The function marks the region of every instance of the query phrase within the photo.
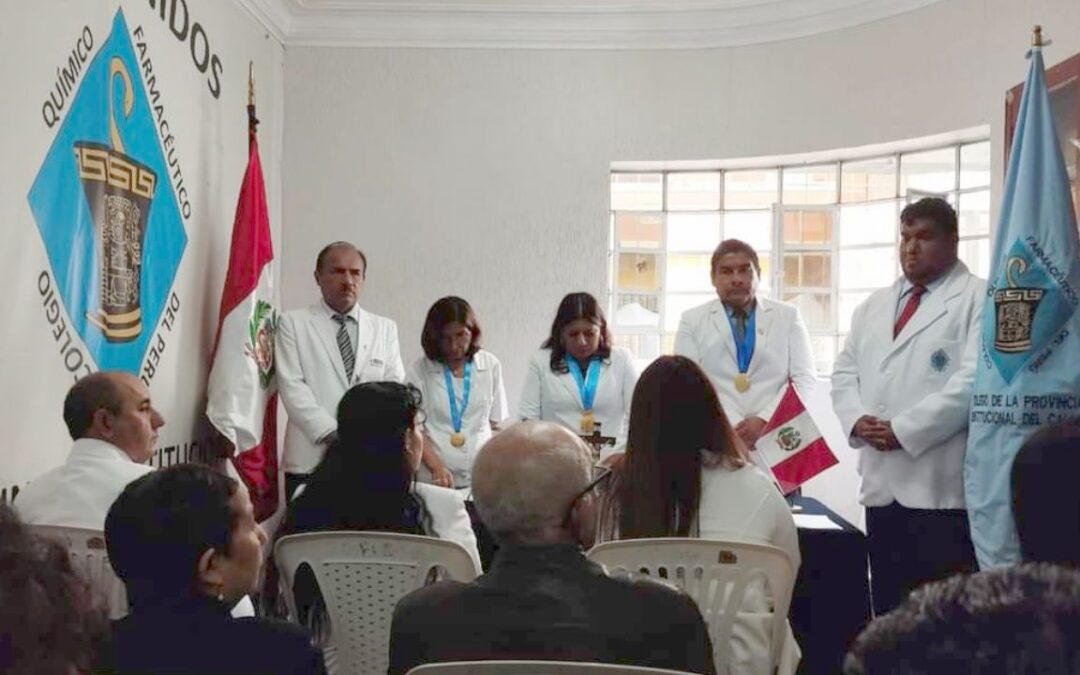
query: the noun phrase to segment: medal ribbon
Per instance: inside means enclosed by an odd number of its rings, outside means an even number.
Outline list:
[[[748,315],[745,333],[740,341],[737,322],[733,314],[727,314],[733,338],[735,342],[738,368],[741,374],[747,373],[756,343],[756,306]]]
[[[451,419],[455,433],[461,433],[463,421],[463,416],[469,402],[471,389],[472,361],[465,362],[464,369],[463,389],[460,409],[458,403],[454,390],[452,371],[448,365],[444,364],[444,373],[446,388],[448,392],[451,416]]]
[[[598,384],[601,368],[601,359],[595,355],[589,362],[587,373],[583,376],[580,366],[575,358],[567,356],[566,361],[567,365],[577,384],[584,411],[588,412],[592,410]]]

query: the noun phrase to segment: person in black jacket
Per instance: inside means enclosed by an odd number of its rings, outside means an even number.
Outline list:
[[[589,450],[575,434],[552,422],[522,422],[496,435],[481,450],[474,465],[473,496],[480,516],[501,546],[490,571],[469,584],[446,580],[414,591],[399,601],[392,620],[389,675],[402,675],[418,664],[445,661],[497,659],[523,659],[602,662],[657,667],[714,675],[715,671],[707,629],[698,608],[689,596],[654,580],[613,578],[584,556],[581,545],[591,542],[592,503]]]
[[[267,537],[255,520],[245,486],[204,466],[183,464],[147,474],[128,485],[110,508],[105,524],[106,544],[112,566],[125,585],[132,612],[115,623],[112,641],[103,656],[98,671],[124,674],[187,673],[325,674],[321,654],[313,647],[307,634],[297,626],[256,618],[233,619],[228,612],[241,597],[256,590],[263,559],[261,551]]]

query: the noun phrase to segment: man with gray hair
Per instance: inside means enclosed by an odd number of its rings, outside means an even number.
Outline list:
[[[579,437],[559,425],[536,421],[517,424],[493,437],[478,454],[473,471],[473,498],[482,520],[501,546],[490,571],[468,584],[446,580],[407,594],[396,606],[391,632],[389,675],[400,675],[423,663],[470,660],[515,659],[602,662],[663,668],[714,675],[715,671],[706,625],[691,597],[651,579],[613,579],[583,555],[582,546],[592,542],[594,498],[591,492],[589,451]]]

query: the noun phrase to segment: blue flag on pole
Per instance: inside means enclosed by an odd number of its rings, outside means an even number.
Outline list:
[[[1034,47],[1029,55],[1030,67],[1022,98],[1007,173],[984,310],[978,369],[974,383],[964,475],[966,497],[976,554],[981,569],[1018,562],[1021,557],[1010,504],[1010,473],[1013,459],[1027,437],[1039,428],[1080,414],[1080,268],[1078,236],[1069,183],[1054,124],[1040,47]]]

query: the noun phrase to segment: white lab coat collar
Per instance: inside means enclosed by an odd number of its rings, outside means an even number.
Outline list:
[[[84,459],[135,463],[128,454],[118,447],[106,441],[93,438],[82,438],[75,441],[69,454],[69,462]]]

